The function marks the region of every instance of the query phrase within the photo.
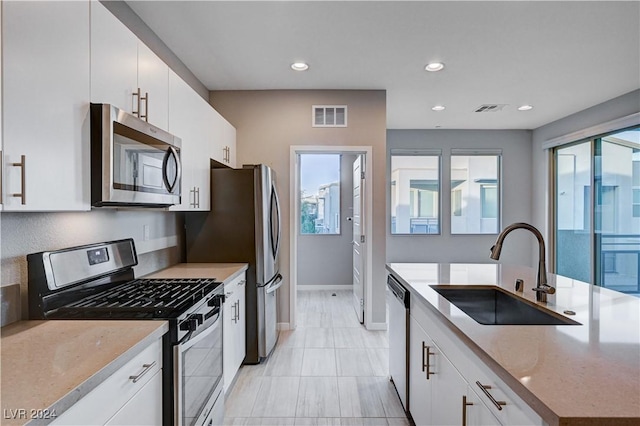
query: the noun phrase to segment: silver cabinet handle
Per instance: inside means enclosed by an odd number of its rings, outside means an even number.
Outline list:
[[[422,371],[426,372],[426,379],[429,380],[429,376],[436,373],[430,371],[430,355],[434,355],[435,354],[430,351],[430,346],[425,345],[425,342],[423,342],[422,345],[423,346],[422,351],[423,362]]]
[[[195,187],[195,192],[194,196],[195,200],[196,208],[200,208],[200,189],[198,186],[196,189]]]
[[[225,297],[228,298],[232,295],[233,295],[233,291],[230,291],[225,293]]]
[[[150,364],[143,364],[143,369],[138,375],[134,376],[129,376],[129,379],[134,383],[138,382],[142,376],[143,376],[149,371],[156,365],[156,361],[154,361]]]
[[[463,394],[462,399],[462,426],[466,426],[467,424],[467,406],[471,406],[474,404],[471,402],[467,402],[467,396]]]
[[[506,405],[508,404],[504,401],[497,401],[491,394],[488,390],[492,388],[490,385],[483,385],[480,381],[476,381],[476,384],[491,401],[496,407],[498,410],[502,410],[502,406]]]
[[[137,109],[135,110],[134,111],[132,107],[132,114],[137,117],[140,118],[141,100],[140,98],[141,94],[141,89],[137,87],[137,91],[133,92],[131,95],[137,99],[136,105],[137,103]]]
[[[148,92],[145,92],[145,96],[144,97],[140,97],[139,95],[140,103],[143,101],[145,102],[145,113],[144,115],[140,115],[140,118],[146,120],[144,121],[148,122],[149,115],[148,110],[149,100],[149,96]],[[141,111],[140,107],[139,106],[139,111]]]
[[[21,168],[21,193],[15,193],[11,194],[12,197],[16,197],[21,198],[21,204],[24,205],[26,204],[26,156],[22,154],[20,163],[11,163],[11,167],[12,166]]]
[[[192,188],[194,189],[190,189],[189,194],[190,194],[189,197],[190,200],[189,205],[194,208],[196,207],[196,205],[195,198],[196,200],[195,191],[195,187]],[[193,202],[191,202],[191,194],[193,194]]]
[[[245,284],[246,282],[246,280],[241,280],[240,282],[239,280],[238,286],[241,286]]]
[[[236,308],[236,324],[240,319],[240,300],[237,300],[236,303],[237,307]]]
[[[237,323],[237,317],[236,319],[237,313],[237,303],[234,302],[233,306],[232,304],[233,314],[233,315],[231,319],[234,323],[234,324]]]

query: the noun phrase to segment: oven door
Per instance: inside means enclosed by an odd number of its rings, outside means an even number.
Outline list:
[[[215,417],[219,417],[224,403],[222,395],[222,324],[220,311],[199,327],[196,331],[202,331],[184,339],[184,341],[174,346],[175,402],[175,424],[184,426],[214,424],[211,420]]]

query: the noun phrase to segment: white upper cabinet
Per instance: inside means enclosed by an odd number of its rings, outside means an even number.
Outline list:
[[[95,103],[106,103],[111,104],[129,113],[133,113],[137,107],[137,101],[133,95],[138,86],[137,78],[138,60],[138,41],[136,37],[128,28],[100,3],[94,0],[91,4],[91,101]]]
[[[65,211],[90,209],[89,148],[90,53],[89,2],[34,2],[4,1],[2,5],[2,71],[3,75],[2,112],[3,121],[2,194],[4,211]]]
[[[138,86],[141,90],[141,111],[140,113],[145,120],[163,129],[168,129],[168,87],[169,69],[167,65],[145,45],[139,41],[138,46]]]
[[[95,103],[108,103],[139,117],[162,129],[168,130],[168,90],[169,67],[145,45],[119,20],[99,2],[93,1],[91,5],[91,101]]]
[[[208,148],[210,135],[207,131],[208,114],[213,110],[197,93],[174,72],[170,70],[169,77],[169,132],[180,138],[182,142],[181,148],[182,170],[182,196],[180,205],[172,206],[170,210],[186,211],[203,210],[208,211],[210,207],[209,197],[210,155]]]
[[[222,164],[232,168],[236,166],[235,154],[236,144],[236,129],[223,117],[216,111],[214,110],[215,114],[211,116],[210,132],[212,132],[212,147],[211,145],[212,158]]]

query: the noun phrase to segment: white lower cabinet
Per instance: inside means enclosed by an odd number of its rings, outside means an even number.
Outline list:
[[[245,328],[246,324],[245,315],[245,294],[246,274],[244,273],[224,285],[225,297],[223,316],[223,369],[224,391],[227,392],[235,377],[245,357],[246,351],[245,337],[246,333]]]
[[[162,400],[162,371],[158,371],[142,389],[137,393],[107,422],[106,425],[119,426],[158,425],[162,425],[162,405],[157,403]]]
[[[162,425],[162,339],[159,338],[105,380],[67,410],[60,414],[51,424],[64,425]]]
[[[410,311],[409,374],[410,393],[409,398],[409,410],[417,426],[438,425],[534,425],[541,426],[546,424],[541,417],[536,413],[459,339],[440,321],[438,316],[413,298]]]
[[[410,317],[409,366],[409,409],[416,425],[418,426],[431,424],[432,381],[426,369],[427,352],[429,347],[434,346],[431,339],[413,317]]]

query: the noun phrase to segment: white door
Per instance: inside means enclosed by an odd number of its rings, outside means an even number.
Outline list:
[[[358,155],[353,164],[353,237],[352,241],[353,249],[353,303],[359,322],[364,324],[364,310],[365,254],[365,242],[363,213],[364,197],[364,160],[363,155]]]

